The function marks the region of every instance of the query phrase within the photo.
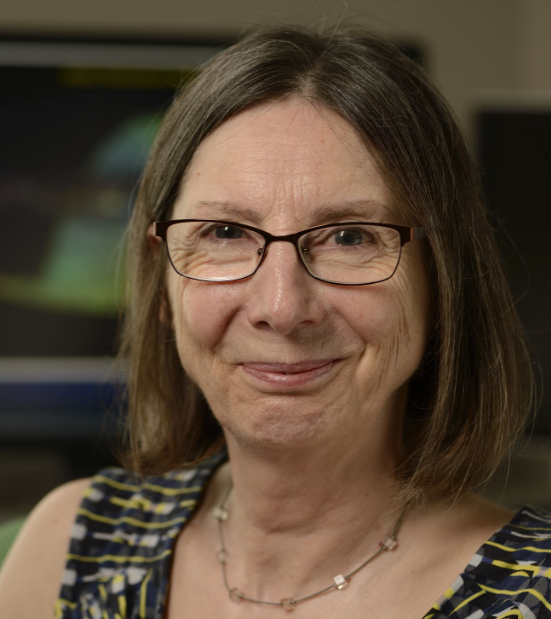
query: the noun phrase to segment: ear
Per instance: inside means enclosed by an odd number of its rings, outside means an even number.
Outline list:
[[[160,299],[159,316],[160,323],[171,326],[171,314],[166,287],[163,283],[159,288]],[[150,224],[147,230],[147,238],[150,249],[154,258],[158,256],[163,240],[154,234],[154,224]]]
[[[147,238],[149,245],[154,257],[157,256],[160,248],[163,243],[162,239],[154,234],[154,225],[153,223],[148,226],[147,231]]]

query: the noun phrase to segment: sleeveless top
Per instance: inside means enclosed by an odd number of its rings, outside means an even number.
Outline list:
[[[109,468],[99,472],[86,490],[74,524],[60,595],[55,607],[55,619],[163,619],[173,550],[176,538],[189,519],[201,496],[202,491],[213,471],[227,459],[227,454],[218,454],[195,468],[174,472],[155,478],[138,479],[123,469]],[[477,552],[453,584],[425,615],[423,619],[488,619],[496,617],[503,619],[551,619],[551,513],[525,506],[516,514],[511,522],[495,533]]]

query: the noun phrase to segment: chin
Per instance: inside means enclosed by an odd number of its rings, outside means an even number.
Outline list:
[[[295,448],[311,445],[321,439],[326,434],[331,432],[327,412],[319,409],[308,411],[302,410],[287,403],[276,406],[267,406],[246,415],[224,415],[224,419],[219,420],[225,431],[230,434],[237,443],[253,447],[278,447]]]

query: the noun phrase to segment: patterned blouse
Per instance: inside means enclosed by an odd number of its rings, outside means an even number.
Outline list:
[[[86,491],[74,524],[60,595],[55,608],[55,619],[161,619],[165,611],[166,595],[175,540],[192,513],[211,474],[227,458],[224,453],[206,461],[196,468],[170,473],[160,477],[141,480],[121,469],[111,468],[100,471]],[[516,514],[510,523],[498,531],[480,548],[454,583],[422,619],[481,619],[497,617],[501,619],[551,619],[551,513],[525,506]]]

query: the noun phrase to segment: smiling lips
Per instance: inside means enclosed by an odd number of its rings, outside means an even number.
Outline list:
[[[305,386],[319,378],[331,370],[335,364],[336,360],[332,359],[325,359],[323,360],[309,361],[290,364],[276,363],[244,363],[242,366],[244,371],[250,376],[265,383],[282,387],[296,387]]]

